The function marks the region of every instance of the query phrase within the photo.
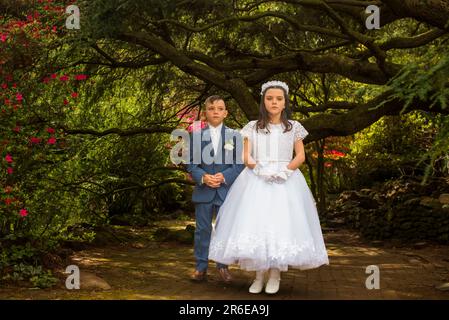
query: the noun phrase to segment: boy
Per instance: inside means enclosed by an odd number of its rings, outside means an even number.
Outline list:
[[[190,141],[190,160],[187,166],[187,170],[191,175],[196,184],[192,196],[192,200],[195,204],[196,227],[194,241],[194,252],[196,260],[196,268],[191,278],[194,282],[207,280],[208,257],[213,215],[218,213],[220,207],[224,200],[231,185],[244,168],[241,157],[242,144],[240,136],[237,132],[225,126],[223,122],[228,113],[223,99],[219,96],[214,95],[207,98],[205,102],[205,115],[208,125],[198,133],[192,133]],[[232,281],[227,265],[217,264],[217,269],[222,280],[227,283]],[[195,143],[194,134],[198,134],[196,138],[199,143]]]

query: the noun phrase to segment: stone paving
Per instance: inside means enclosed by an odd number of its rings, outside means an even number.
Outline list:
[[[285,299],[289,300],[308,299],[326,300],[393,299],[440,299],[449,300],[449,291],[439,291],[435,287],[449,281],[449,246],[424,244],[419,247],[395,247],[391,243],[371,244],[360,240],[355,232],[344,230],[323,230],[329,255],[330,265],[311,270],[301,271],[292,269],[282,275],[281,288],[277,295],[260,294],[256,295],[247,292],[252,281],[253,273],[240,270],[234,266],[229,267],[234,278],[233,284],[227,285],[220,282],[213,263],[210,263],[208,283],[193,283],[188,279],[194,267],[192,246],[175,243],[160,243],[152,242],[128,244],[124,246],[93,248],[77,252],[72,256],[73,263],[78,265],[82,272],[92,273],[104,280],[111,286],[110,290],[84,288],[81,277],[81,290],[67,290],[62,284],[56,288],[42,290],[19,288],[0,288],[0,299],[172,299],[181,300],[201,299],[212,300]],[[367,277],[366,268],[371,265],[379,266],[380,273],[380,289],[368,290],[365,285]]]

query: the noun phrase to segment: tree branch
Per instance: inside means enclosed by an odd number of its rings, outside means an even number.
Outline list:
[[[417,0],[382,0],[382,3],[386,4],[394,13],[397,17],[412,17],[419,21],[425,22],[442,30],[449,30],[448,18],[449,16],[449,2],[446,0],[429,0],[425,1]]]
[[[172,24],[181,28],[188,31],[196,33],[202,32],[212,28],[226,23],[238,21],[246,22],[250,22],[261,19],[267,17],[275,17],[283,20],[289,23],[293,27],[297,30],[313,32],[320,34],[325,34],[337,38],[348,40],[348,37],[342,34],[331,29],[321,27],[312,25],[305,25],[300,23],[290,15],[280,12],[266,11],[266,12],[250,16],[234,17],[230,17],[219,20],[205,25],[200,27],[193,27],[185,24],[176,20],[170,19],[162,19],[157,21],[157,23],[167,23]]]
[[[331,136],[346,136],[354,134],[369,126],[384,116],[389,115],[398,115],[402,110],[405,102],[399,99],[390,99],[391,92],[386,92],[364,104],[354,104],[354,108],[348,112],[343,114],[323,114],[317,115],[302,121],[301,122],[310,134],[305,138],[305,143],[325,138]],[[449,114],[449,108],[443,109],[441,105],[437,104],[430,108],[431,103],[428,101],[422,101],[416,98],[406,111],[407,113],[415,110],[419,110],[444,114]]]
[[[100,137],[112,134],[116,134],[120,136],[131,136],[141,134],[164,133],[170,133],[176,128],[175,126],[171,127],[157,126],[146,128],[138,128],[125,130],[117,128],[113,128],[102,131],[98,131],[93,129],[72,129],[61,127],[66,134],[73,135],[77,134],[78,135],[91,135]]]

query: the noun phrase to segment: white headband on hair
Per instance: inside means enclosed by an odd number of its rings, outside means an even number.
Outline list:
[[[288,95],[289,89],[288,85],[284,82],[275,80],[276,81],[269,81],[263,84],[261,88],[261,94],[262,96],[265,91],[265,90],[271,87],[273,87],[278,86],[283,88],[286,92]]]

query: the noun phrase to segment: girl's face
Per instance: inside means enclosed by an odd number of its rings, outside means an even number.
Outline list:
[[[271,88],[266,91],[265,95],[264,100],[265,107],[270,116],[271,117],[275,117],[281,114],[285,107],[285,103],[284,92],[282,89],[275,88]]]

